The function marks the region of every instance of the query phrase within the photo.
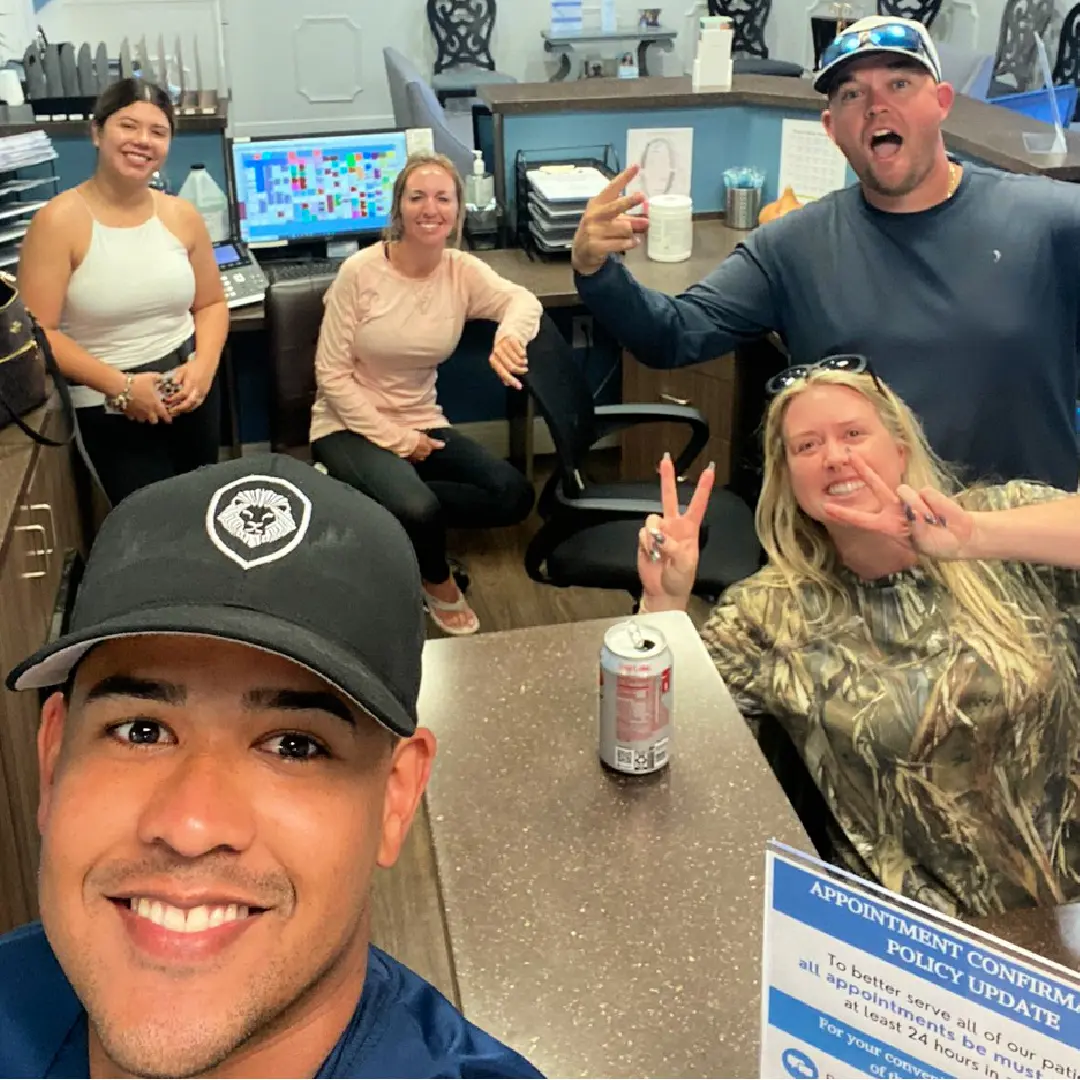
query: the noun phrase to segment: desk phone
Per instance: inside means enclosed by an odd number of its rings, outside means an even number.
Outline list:
[[[239,241],[227,241],[214,244],[214,253],[225,290],[228,309],[263,302],[268,284],[266,277],[247,245]]]

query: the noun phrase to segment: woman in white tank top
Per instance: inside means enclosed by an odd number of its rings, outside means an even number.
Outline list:
[[[230,319],[207,228],[195,208],[185,201],[149,189],[149,180],[164,165],[175,126],[172,104],[164,91],[143,79],[125,79],[105,89],[95,105],[90,132],[99,157],[93,177],[76,188],[60,193],[36,214],[22,246],[18,280],[26,305],[46,330],[59,367],[71,384],[85,451],[112,504],[144,485],[218,460],[220,411],[216,374]]]

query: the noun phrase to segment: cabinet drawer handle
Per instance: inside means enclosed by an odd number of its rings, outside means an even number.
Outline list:
[[[46,576],[48,565],[48,556],[50,552],[47,548],[48,538],[44,526],[39,524],[17,525],[14,531],[27,533],[32,532],[40,532],[44,546],[39,549],[26,552],[31,557],[42,557],[45,561],[45,569],[33,571],[25,571],[19,576],[24,580],[39,578]]]
[[[686,398],[681,398],[665,393],[661,393],[660,396],[662,400],[674,405],[686,407],[690,405],[690,399]]]
[[[47,554],[52,554],[54,546],[57,542],[57,536],[54,513],[50,503],[41,503],[31,504],[28,508],[31,513],[38,513],[43,512],[48,515],[51,534],[51,543],[47,543]]]

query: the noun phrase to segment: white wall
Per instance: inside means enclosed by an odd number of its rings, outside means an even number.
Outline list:
[[[36,14],[52,40],[104,40],[114,55],[124,35],[134,44],[145,33],[153,55],[159,31],[165,31],[167,52],[177,32],[183,34],[185,54],[197,34],[205,71],[212,68],[221,43],[221,86],[232,86],[234,134],[260,134],[314,125],[330,129],[388,126],[393,122],[381,51],[388,44],[409,56],[421,71],[430,71],[436,51],[425,18],[425,0],[51,0]],[[543,52],[540,32],[548,26],[549,0],[500,0],[492,48],[498,67],[524,82],[548,79],[557,62]],[[935,35],[941,40],[970,45],[994,53],[1004,0],[946,0]],[[774,0],[766,37],[773,57],[811,63],[809,12],[828,8],[818,0]],[[669,0],[661,4],[663,23],[680,31],[674,53],[649,52],[654,74],[681,74],[687,70],[693,10],[704,7],[704,0]],[[27,0],[0,0],[0,30],[27,23]],[[648,0],[616,0],[620,22],[636,22],[637,9]],[[855,0],[854,9],[870,8],[874,0]]]

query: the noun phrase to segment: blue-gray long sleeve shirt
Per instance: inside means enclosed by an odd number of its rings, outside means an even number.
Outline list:
[[[1078,487],[1078,454],[1075,430],[1080,322],[1080,186],[969,165],[953,198],[924,212],[891,214],[870,207],[856,184],[756,229],[706,278],[676,298],[641,286],[615,257],[593,275],[574,275],[581,299],[606,330],[645,364],[666,369],[709,360],[774,330],[784,339],[794,363],[813,362],[831,353],[858,352],[867,355],[875,372],[910,405],[922,422],[933,449],[968,479],[1034,479],[1071,491]]]

